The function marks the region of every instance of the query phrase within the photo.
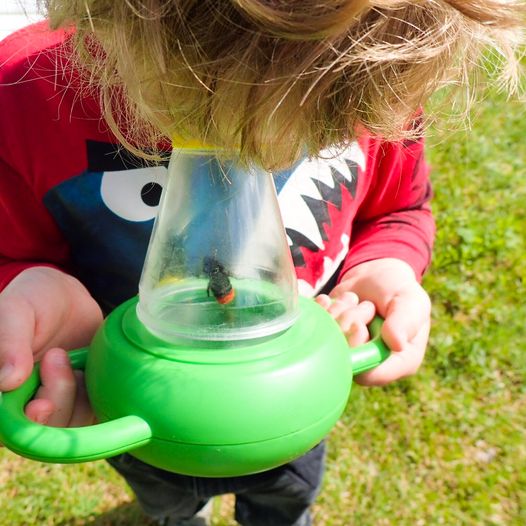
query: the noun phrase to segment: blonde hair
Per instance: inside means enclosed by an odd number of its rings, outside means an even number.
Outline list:
[[[73,36],[78,56],[91,86],[96,86],[109,127],[126,147],[149,158],[158,144],[175,134],[230,150],[240,150],[242,159],[273,168],[291,165],[302,153],[315,154],[329,145],[343,144],[355,138],[360,129],[394,140],[408,133],[408,123],[433,92],[448,84],[464,84],[484,50],[490,49],[500,56],[502,78],[513,83],[518,69],[517,53],[524,16],[525,2],[504,0],[67,0],[45,1],[52,27],[74,27]]]

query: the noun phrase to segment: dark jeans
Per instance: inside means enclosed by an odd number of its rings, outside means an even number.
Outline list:
[[[204,506],[210,497],[221,494],[232,493],[236,495],[235,518],[243,526],[307,526],[311,524],[309,509],[319,490],[323,476],[325,444],[322,442],[306,454],[290,463],[266,472],[242,477],[222,478],[204,478],[185,476],[165,471],[146,464],[127,454],[109,459],[109,463],[124,477],[135,493],[140,504],[146,514],[155,519],[170,517],[181,520],[190,518]]]

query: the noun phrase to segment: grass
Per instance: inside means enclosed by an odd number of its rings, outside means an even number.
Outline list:
[[[417,376],[381,389],[354,389],[346,412],[329,437],[328,465],[323,490],[313,510],[316,526],[425,526],[444,525],[481,526],[521,526],[526,524],[526,310],[525,292],[526,270],[526,114],[520,103],[509,103],[496,96],[477,106],[472,132],[434,132],[429,140],[429,159],[433,167],[438,234],[433,265],[424,282],[434,302],[432,335],[426,362]],[[0,454],[0,524],[13,526],[52,525],[132,526],[146,523],[127,488],[104,462],[73,466],[47,465],[24,460],[3,449]],[[233,526],[231,496],[215,500],[214,526]]]

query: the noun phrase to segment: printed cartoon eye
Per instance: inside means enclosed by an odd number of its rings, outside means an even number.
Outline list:
[[[162,166],[116,171],[108,171],[104,172],[101,183],[101,196],[104,203],[112,212],[126,220],[137,222],[147,221],[152,219],[156,216],[162,191],[165,184],[167,169]]]

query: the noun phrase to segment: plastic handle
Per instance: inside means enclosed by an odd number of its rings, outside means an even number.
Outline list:
[[[371,337],[367,343],[358,347],[351,349],[351,365],[353,376],[363,373],[381,364],[391,353],[381,338],[381,329],[383,320],[377,316],[368,326]]]
[[[38,461],[62,463],[71,463],[91,461],[116,455],[149,443],[152,433],[150,427],[142,418],[135,416],[127,416],[96,425],[76,428],[64,428],[50,427],[32,422],[25,416],[24,407],[33,396],[40,384],[38,364],[28,379],[16,390],[0,394],[0,442],[17,454]],[[76,369],[83,369],[86,361],[87,347],[69,353],[72,366]]]

